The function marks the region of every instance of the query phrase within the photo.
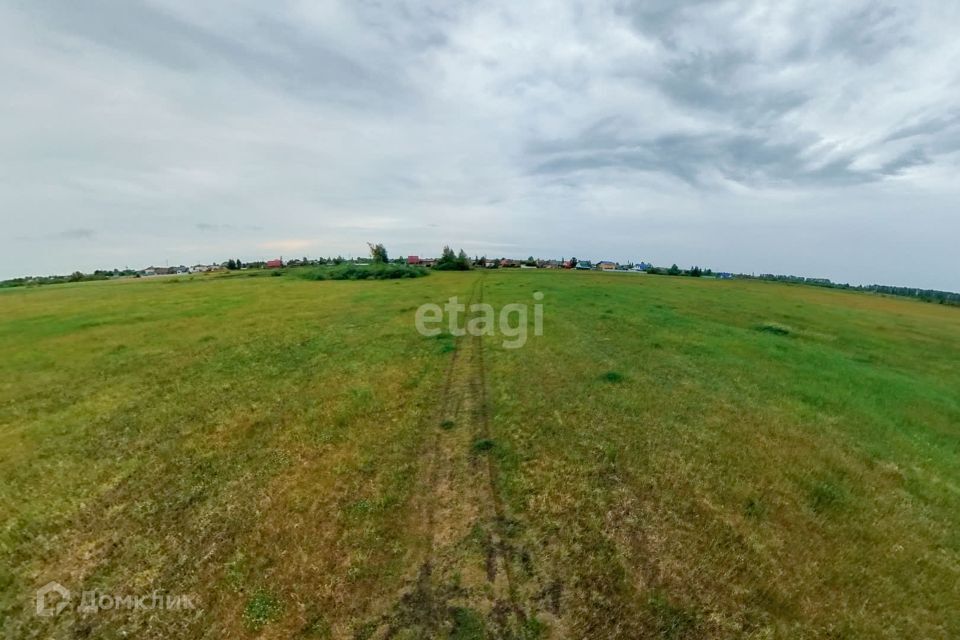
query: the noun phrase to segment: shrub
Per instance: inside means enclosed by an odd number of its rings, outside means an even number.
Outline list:
[[[384,263],[379,263],[367,266],[360,266],[349,262],[331,267],[325,267],[305,270],[297,275],[310,280],[375,280],[413,278],[427,275],[428,271],[422,267]]]

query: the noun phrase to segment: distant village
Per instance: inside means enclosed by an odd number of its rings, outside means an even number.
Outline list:
[[[371,258],[344,258],[339,256],[328,258],[302,258],[286,259],[280,257],[267,260],[243,262],[239,259],[191,265],[150,266],[139,269],[98,269],[90,273],[75,272],[68,275],[30,276],[2,281],[6,284],[20,284],[98,280],[116,277],[146,277],[172,275],[184,275],[226,271],[257,269],[276,269],[309,266],[339,265],[346,263],[362,266],[371,264]],[[729,273],[715,273],[710,270],[693,267],[688,270],[681,270],[675,265],[669,268],[656,267],[644,261],[621,263],[607,260],[545,259],[530,257],[526,259],[477,257],[471,258],[463,257],[469,267],[491,269],[503,268],[532,269],[561,269],[644,272],[654,273],[675,271],[679,274],[725,277],[734,277]],[[436,267],[441,259],[411,255],[404,258],[392,259],[391,263],[428,268]]]
[[[527,269],[564,269],[656,273],[724,278],[734,278],[733,274],[694,267],[685,270],[673,265],[668,268],[658,267],[643,261],[622,263],[606,260],[595,261],[571,259],[543,259],[531,257],[524,259],[502,258],[489,258],[485,257],[468,258],[470,267],[488,269],[508,268]],[[257,269],[274,269],[349,263],[362,266],[371,264],[370,258],[322,258],[312,259],[305,257],[285,260],[281,257],[264,261],[244,262],[232,259],[221,263],[157,267],[151,266],[132,273],[119,273],[115,275],[138,275],[142,277],[191,274],[218,271]],[[390,262],[426,268],[436,268],[440,259],[410,255],[405,258],[398,258]]]
[[[646,273],[671,273],[687,275],[726,278],[732,278],[734,274],[725,272],[715,273],[711,270],[694,267],[685,271],[674,265],[668,268],[659,268],[645,261],[621,263],[607,260],[596,261],[571,259],[539,259],[531,256],[525,260],[508,258],[490,259],[483,257],[472,259],[471,264],[474,268],[496,269],[501,268],[536,269],[564,269],[633,272]],[[415,255],[411,255],[406,258],[406,264],[430,268],[436,266],[438,258],[425,258]]]
[[[98,280],[125,277],[145,277],[198,274],[242,270],[273,269],[348,264],[365,267],[373,261],[368,257],[330,257],[285,259],[281,256],[273,259],[245,262],[238,259],[230,259],[226,261],[185,265],[148,266],[141,269],[98,269],[90,273],[75,272],[68,275],[30,276],[2,281],[1,286],[15,286]],[[696,267],[681,269],[675,265],[668,267],[657,267],[644,261],[622,263],[608,260],[580,260],[576,258],[546,259],[530,257],[526,259],[474,257],[469,259],[462,251],[459,259],[467,269],[566,269],[584,271],[626,272],[730,278],[735,276],[731,273],[713,271]],[[426,268],[435,268],[441,265],[442,258],[422,257],[418,255],[390,259],[390,263]]]
[[[737,279],[750,279],[862,291],[886,295],[902,296],[939,304],[960,305],[960,293],[911,287],[880,285],[854,285],[833,282],[829,279],[787,275],[733,273],[695,266],[685,269],[674,264],[669,267],[656,266],[645,261],[620,263],[612,260],[542,259],[531,256],[526,259],[477,257],[469,258],[461,251],[456,260],[459,269],[544,269],[683,276],[722,280]],[[124,278],[138,278],[253,270],[279,270],[285,268],[349,264],[360,267],[372,265],[372,258],[337,257],[312,259],[307,257],[289,259],[279,257],[267,260],[245,262],[235,259],[219,262],[171,266],[150,266],[140,269],[98,269],[91,273],[75,272],[67,275],[29,276],[0,281],[0,288],[4,288]],[[423,268],[444,268],[444,259],[409,255],[389,260],[391,264]]]

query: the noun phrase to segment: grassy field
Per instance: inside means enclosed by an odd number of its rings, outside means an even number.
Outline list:
[[[771,283],[595,273],[496,271],[434,274],[416,280],[315,282],[295,277],[191,277],[59,285],[0,292],[0,625],[9,638],[424,638],[960,638],[960,310],[899,299]],[[544,332],[519,349],[503,349],[501,337],[422,337],[413,327],[416,307],[457,295],[463,301],[531,304],[536,291],[543,292]],[[117,594],[189,594],[195,609],[75,611],[39,618],[34,611],[34,590],[53,579],[72,590]]]

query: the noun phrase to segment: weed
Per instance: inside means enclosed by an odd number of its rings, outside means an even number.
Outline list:
[[[478,438],[472,443],[471,450],[475,453],[485,453],[494,449],[495,443],[492,439],[484,438]]]
[[[453,627],[448,638],[452,640],[483,640],[486,636],[485,626],[482,618],[477,613],[470,609],[462,607],[453,608],[452,614],[453,620]]]
[[[244,619],[248,627],[254,631],[258,631],[267,624],[278,619],[282,611],[282,607],[280,601],[274,596],[268,592],[263,590],[258,590],[249,600],[244,611]]]
[[[618,383],[624,380],[624,375],[616,371],[607,371],[601,376],[602,380],[612,383]]]

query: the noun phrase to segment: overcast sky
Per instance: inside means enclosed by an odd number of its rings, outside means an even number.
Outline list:
[[[477,255],[571,257],[704,265],[727,271],[791,273],[859,283],[875,282],[960,290],[960,4],[953,2],[694,2],[506,1],[502,2],[95,0],[5,0],[0,7],[0,277],[117,267],[365,253],[365,241],[384,242],[391,254],[437,255],[445,242]]]

